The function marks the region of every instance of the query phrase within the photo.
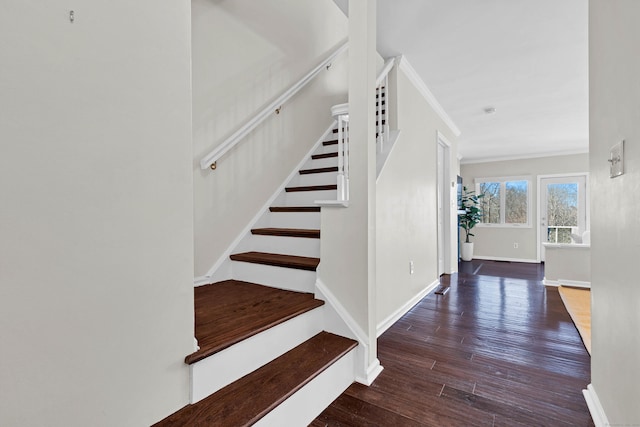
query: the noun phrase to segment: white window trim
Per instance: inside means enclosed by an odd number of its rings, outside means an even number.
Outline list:
[[[500,191],[500,223],[478,223],[475,227],[488,228],[532,228],[532,193],[532,175],[525,175],[523,176],[512,176],[490,177],[475,178],[474,181],[476,194],[480,194],[479,187],[481,183],[488,182],[498,182],[501,184]],[[506,205],[505,201],[506,197],[506,188],[505,183],[514,181],[527,181],[527,222],[519,224],[507,223],[504,222]]]

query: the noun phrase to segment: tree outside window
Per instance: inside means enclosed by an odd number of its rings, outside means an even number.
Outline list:
[[[485,196],[481,199],[482,219],[481,224],[490,225],[492,224],[505,226],[508,225],[521,226],[530,224],[529,217],[529,198],[530,178],[507,177],[503,178],[488,178],[476,179],[477,194],[482,194]]]

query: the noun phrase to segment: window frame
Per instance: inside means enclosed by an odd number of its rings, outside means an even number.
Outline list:
[[[480,184],[485,183],[500,183],[500,209],[499,218],[500,222],[496,223],[485,223],[481,222],[476,225],[476,227],[487,228],[532,228],[532,182],[533,184],[532,176],[528,175],[522,176],[487,177],[473,179],[474,180],[476,194],[480,194]],[[506,209],[506,184],[509,182],[516,182],[519,181],[527,181],[526,211],[527,219],[526,223],[505,223]]]

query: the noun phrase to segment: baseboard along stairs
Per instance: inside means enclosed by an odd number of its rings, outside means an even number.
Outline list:
[[[156,427],[209,425],[222,426],[244,426],[248,425],[293,426],[307,425],[354,381],[357,341],[325,331],[324,301],[315,298],[316,270],[320,261],[320,208],[313,201],[336,199],[338,166],[337,141],[328,136],[268,209],[235,248],[228,260],[231,278],[195,288],[195,333],[200,349],[184,358],[191,370],[191,403],[158,423]]]

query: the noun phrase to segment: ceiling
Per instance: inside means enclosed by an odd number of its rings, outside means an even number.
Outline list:
[[[385,58],[402,54],[418,73],[461,132],[458,149],[462,163],[588,152],[588,3],[584,0],[378,0],[377,44],[379,53]],[[336,4],[346,13],[348,0],[335,0]],[[484,113],[486,108],[495,108],[495,114]]]

